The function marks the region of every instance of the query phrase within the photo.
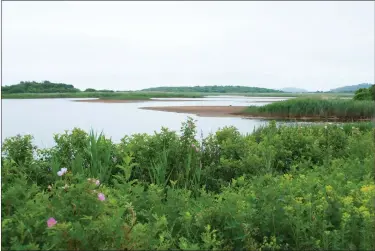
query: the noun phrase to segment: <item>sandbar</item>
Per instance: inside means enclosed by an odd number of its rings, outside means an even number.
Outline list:
[[[329,121],[342,122],[353,121],[351,118],[328,117],[312,116],[293,116],[287,117],[280,115],[275,114],[271,115],[252,114],[244,112],[247,106],[164,106],[160,107],[142,107],[138,109],[141,109],[168,112],[194,114],[201,117],[240,117],[250,119],[255,119],[268,120],[272,119],[279,120],[285,120],[308,121]],[[372,118],[358,118],[354,120],[354,121],[370,121]]]
[[[224,117],[243,116],[242,112],[248,107],[246,106],[165,106],[161,107],[141,107],[140,109],[160,111],[168,112],[185,113],[194,114],[198,116],[209,117]]]

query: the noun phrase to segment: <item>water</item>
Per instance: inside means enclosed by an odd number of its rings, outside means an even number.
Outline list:
[[[211,97],[213,98],[199,99],[192,101],[186,101],[191,99],[178,98],[173,98],[174,101],[155,101],[136,103],[99,103],[71,102],[76,99],[8,99],[2,100],[2,143],[5,138],[21,134],[21,135],[30,134],[34,136],[34,143],[41,148],[54,146],[53,134],[62,133],[66,130],[71,130],[75,127],[88,131],[92,129],[97,132],[103,131],[106,136],[111,137],[114,142],[119,142],[122,137],[136,133],[153,133],[160,130],[163,126],[172,130],[179,131],[181,127],[181,123],[185,121],[189,115],[197,121],[197,127],[199,135],[207,136],[210,132],[214,132],[226,126],[235,126],[242,133],[251,133],[253,129],[267,123],[267,121],[255,119],[244,119],[237,117],[200,117],[190,114],[186,114],[138,109],[139,107],[162,106],[230,106],[239,106],[262,105],[276,101],[288,99],[286,98],[252,97]]]

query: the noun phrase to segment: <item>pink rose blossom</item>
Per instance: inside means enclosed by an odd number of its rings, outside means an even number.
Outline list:
[[[99,193],[98,195],[98,199],[101,201],[104,201],[105,199],[105,197],[103,193]]]
[[[54,226],[54,224],[55,226],[57,222],[54,218],[50,218],[47,220],[47,224],[48,228],[50,228]]]

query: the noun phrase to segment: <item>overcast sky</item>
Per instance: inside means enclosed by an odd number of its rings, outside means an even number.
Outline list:
[[[365,82],[374,83],[374,1],[360,2],[310,2],[306,1],[286,2],[176,2],[111,2],[3,2],[3,85],[9,85],[28,80],[70,83],[80,89],[93,88],[124,90],[133,90],[156,86],[209,85],[241,85],[271,88],[298,87],[310,90],[326,90],[345,85],[352,85]]]

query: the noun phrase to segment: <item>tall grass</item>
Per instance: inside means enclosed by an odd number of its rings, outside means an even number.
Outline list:
[[[300,118],[305,117],[319,119],[334,119],[347,121],[354,120],[371,119],[375,114],[375,101],[360,101],[337,99],[326,99],[304,98],[298,98],[277,102],[263,106],[249,106],[243,113],[251,114],[255,116],[262,116],[284,118]]]
[[[92,177],[99,177],[100,180],[107,183],[111,175],[112,168],[111,157],[111,147],[112,143],[109,141],[107,141],[102,133],[98,135],[91,131],[89,135],[88,148],[90,168],[90,172]]]

